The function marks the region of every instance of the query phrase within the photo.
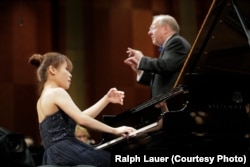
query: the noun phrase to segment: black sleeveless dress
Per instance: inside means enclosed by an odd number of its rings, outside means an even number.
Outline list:
[[[110,167],[110,153],[103,150],[97,150],[92,146],[80,141],[76,139],[74,135],[74,131],[76,123],[67,115],[61,110],[52,115],[44,119],[39,125],[40,133],[45,151],[43,157],[43,165],[67,165],[71,166],[76,165],[91,165],[101,167]]]

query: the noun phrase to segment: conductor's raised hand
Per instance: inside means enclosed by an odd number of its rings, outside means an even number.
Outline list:
[[[130,66],[133,71],[137,72],[138,69],[137,68],[139,61],[134,57],[128,57],[128,58],[124,60],[124,63]]]
[[[143,56],[144,56],[142,52],[141,51],[130,48],[127,49],[128,57],[133,57],[137,59],[139,62],[140,60]]]

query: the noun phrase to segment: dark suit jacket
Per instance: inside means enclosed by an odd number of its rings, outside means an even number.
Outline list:
[[[184,62],[187,55],[191,47],[188,41],[181,36],[177,34],[175,34],[167,41],[161,52],[159,57],[157,58],[152,58],[145,56],[141,59],[138,69],[143,70],[144,72],[142,76],[138,82],[142,84],[150,85],[152,92],[152,97],[155,97],[160,94],[164,92],[169,91],[173,88],[175,82],[179,74]]]

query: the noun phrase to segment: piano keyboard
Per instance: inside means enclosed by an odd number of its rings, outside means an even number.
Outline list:
[[[103,149],[107,147],[118,143],[126,139],[127,138],[125,138],[121,136],[122,137],[119,137],[115,139],[112,140],[100,145],[95,147],[95,149]],[[129,137],[134,136],[137,134],[139,134],[143,132],[145,132],[145,131],[157,126],[158,124],[158,122],[154,122],[154,123],[148,125],[135,131],[130,134],[129,133]]]

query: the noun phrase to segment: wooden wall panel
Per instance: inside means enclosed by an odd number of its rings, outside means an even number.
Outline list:
[[[9,82],[1,82],[0,85],[0,93],[1,91],[0,98],[0,108],[1,106],[0,115],[0,127],[3,127],[8,129],[12,129],[13,131],[14,123],[14,115],[15,117],[14,108],[13,90],[13,84],[12,84]]]
[[[0,36],[0,49],[1,53],[0,57],[1,59],[0,72],[5,75],[0,80],[0,87],[1,93],[0,97],[1,101],[0,105],[1,111],[0,116],[0,126],[15,132],[21,133],[28,136],[32,136],[38,143],[40,141],[40,137],[38,131],[37,117],[35,104],[37,97],[35,69],[28,62],[29,57],[34,53],[43,53],[51,49],[51,41],[50,26],[51,22],[49,17],[50,8],[50,4],[49,0],[39,0],[35,1],[27,0],[12,0],[14,1],[3,0],[0,4],[0,21],[6,23],[1,27]]]

